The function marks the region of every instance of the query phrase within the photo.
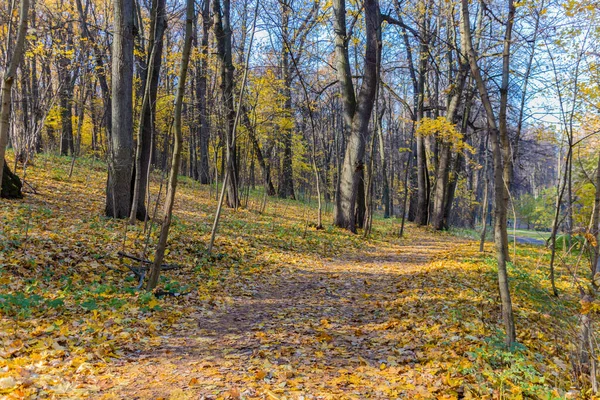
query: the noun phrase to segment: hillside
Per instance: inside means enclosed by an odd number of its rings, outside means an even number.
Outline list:
[[[41,155],[26,172],[27,194],[24,200],[0,202],[0,394],[10,398],[204,398],[208,399],[475,398],[563,398],[573,385],[569,358],[576,332],[577,303],[568,272],[559,266],[558,286],[563,294],[559,299],[549,296],[545,249],[518,245],[516,263],[510,265],[519,344],[513,352],[504,351],[493,249],[478,253],[478,242],[409,225],[404,239],[397,236],[398,220],[376,218],[372,235],[368,239],[329,226],[331,215],[324,215],[325,230],[315,230],[311,225],[316,211],[313,205],[269,198],[264,214],[257,213],[263,194],[251,191],[247,209],[225,210],[213,255],[205,253],[215,208],[215,190],[182,177],[165,262],[182,267],[162,274],[159,296],[136,289],[137,281],[116,253],[140,255],[146,245],[142,223],[134,226],[102,217],[104,204],[105,164],[89,159],[78,159],[69,179],[70,159]],[[160,189],[160,176],[155,175],[151,186],[154,197]],[[147,246],[151,258],[157,224]]]

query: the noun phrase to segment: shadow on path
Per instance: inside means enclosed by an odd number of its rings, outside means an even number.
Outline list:
[[[282,266],[260,277],[240,295],[232,296],[223,308],[207,312],[191,312],[177,335],[163,336],[161,344],[152,352],[129,355],[118,363],[109,366],[107,372],[116,377],[115,386],[103,393],[109,397],[137,399],[168,398],[175,393],[180,398],[235,398],[238,394],[251,398],[255,396],[292,396],[331,393],[337,398],[344,394],[385,398],[380,387],[390,383],[380,374],[381,364],[403,365],[417,362],[417,350],[427,342],[425,333],[412,322],[404,323],[406,316],[419,314],[429,307],[433,310],[443,310],[450,301],[445,290],[434,284],[452,278],[452,271],[440,269],[432,271],[422,268],[436,255],[462,241],[456,237],[431,235],[424,241],[408,245],[390,245],[380,249],[369,249],[358,255],[327,261],[318,260],[302,266]],[[364,370],[370,381],[367,386],[340,382],[340,375],[357,369]],[[437,317],[432,314],[431,318],[419,322],[419,326],[435,326]],[[400,298],[407,299],[401,306],[396,302]]]

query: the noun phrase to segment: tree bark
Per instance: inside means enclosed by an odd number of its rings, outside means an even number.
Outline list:
[[[0,193],[0,198],[11,199],[18,199],[23,197],[22,190],[22,183],[18,176],[13,173],[9,168],[5,160],[3,166],[3,170]]]
[[[134,182],[132,196],[132,204],[129,222],[133,223],[137,219],[142,221],[146,219],[146,195],[152,151],[156,103],[162,58],[163,36],[167,23],[165,14],[166,0],[153,0],[151,26],[150,30],[151,36],[148,45],[148,59],[146,63],[147,69],[146,74],[143,80],[144,86],[142,105],[138,127],[134,175]]]
[[[357,171],[358,177],[358,186],[356,198],[355,217],[355,225],[357,229],[361,229],[364,227],[364,223],[366,212],[366,188],[365,175],[365,170],[367,166],[363,164],[363,168]]]
[[[248,134],[261,170],[263,178],[263,182],[267,195],[274,196],[276,192],[271,178],[269,162],[265,158],[256,135],[254,124],[251,124],[246,107],[242,104],[241,114],[242,112],[242,121],[248,132]]]
[[[556,240],[558,232],[560,213],[566,188],[568,183],[569,177],[568,170],[569,172],[569,166],[572,161],[572,147],[569,145],[567,153],[562,181],[557,182],[557,195],[555,205],[554,216],[553,223],[549,240],[551,248],[551,253],[549,269],[550,269],[550,280],[554,296],[558,296],[558,292],[555,283],[555,268],[554,268],[556,253]]]
[[[450,217],[454,198],[460,173],[463,171],[465,164],[469,165],[469,161],[467,158],[468,154],[458,153],[456,159],[454,169],[454,174],[448,186],[448,190],[444,214],[444,226],[448,229],[450,222]],[[466,136],[468,129],[469,119],[471,114],[471,110],[473,94],[470,83],[467,88],[466,98],[464,102],[461,127],[461,133]],[[469,67],[468,62],[465,58],[467,70]],[[477,177],[479,173],[475,172],[472,176]],[[474,227],[474,223],[470,225]]]
[[[473,47],[470,28],[468,0],[461,0],[462,19],[461,28],[461,34],[464,38],[465,48],[468,58],[472,74],[477,86],[486,114],[489,133],[494,161],[494,180],[495,198],[494,207],[495,221],[494,228],[498,270],[498,282],[502,305],[502,315],[506,333],[506,344],[510,349],[516,340],[514,320],[506,265],[508,256],[507,223],[508,192],[505,187],[503,161],[503,149],[504,141],[501,141],[500,132],[497,126],[493,109],[488,92],[479,69],[477,55]],[[509,74],[508,65],[503,66],[503,74]],[[506,29],[512,28],[512,20],[506,24]],[[506,35],[510,38],[510,34]]]
[[[486,155],[484,160],[483,179],[484,184],[483,191],[483,197],[481,211],[481,223],[480,244],[479,251],[482,252],[484,251],[485,241],[487,233],[487,225],[489,202],[489,179],[488,166],[489,164],[487,154],[488,149],[487,146],[487,138],[485,143],[484,151]]]
[[[80,20],[82,36],[88,40],[92,47],[94,55],[94,60],[95,66],[94,70],[98,79],[101,91],[104,110],[102,123],[105,127],[108,139],[111,137],[112,127],[112,108],[111,95],[107,81],[106,76],[107,73],[104,64],[102,52],[98,45],[97,36],[92,34],[89,29],[86,16],[82,5],[81,0],[76,0],[76,4]]]
[[[293,153],[292,148],[293,130],[290,126],[282,131],[284,148],[281,169],[281,176],[278,191],[279,198],[286,198],[295,199],[293,176]],[[293,114],[292,109],[291,89],[292,81],[290,66],[290,59],[291,55],[286,45],[283,45],[281,57],[281,67],[282,73],[284,102],[283,107],[285,117],[291,119]],[[280,2],[281,10],[281,33],[286,44],[289,42],[289,31],[290,5],[285,1]]]
[[[202,37],[200,43],[200,52],[201,56],[197,66],[197,90],[199,133],[198,142],[199,157],[198,161],[198,179],[203,184],[209,184],[211,180],[209,162],[209,143],[210,135],[209,114],[207,98],[208,65],[209,49],[210,13],[210,0],[204,0],[202,8]]]
[[[72,115],[74,84],[73,72],[71,70],[72,63],[70,59],[61,52],[58,58],[58,73],[60,84],[60,92],[59,92],[61,115],[61,129],[60,154],[64,156],[74,153],[74,144],[72,119]],[[65,43],[65,47],[64,52],[67,52],[73,48],[71,29],[67,29],[62,38],[63,43]]]
[[[434,229],[441,230],[447,228],[445,216],[448,188],[448,181],[451,158],[451,148],[452,144],[446,141],[442,141],[439,155],[434,198],[433,216],[432,219]],[[460,101],[468,73],[469,67],[468,62],[464,57],[459,54],[460,64],[459,71],[453,82],[446,118],[453,124],[457,123],[458,112]]]
[[[232,141],[235,141],[237,129],[239,122],[245,90],[248,78],[250,55],[252,50],[252,46],[256,29],[256,23],[258,15],[258,8],[260,3],[257,0],[254,12],[254,16],[251,33],[248,53],[246,54],[243,77],[241,87],[239,93],[237,106],[234,117],[232,131]],[[210,239],[207,252],[211,254],[219,223],[225,193],[229,178],[230,180],[229,170],[225,170],[224,182],[218,200],[217,208],[211,231]],[[263,213],[266,200],[266,191],[263,200],[263,204],[260,212]],[[227,154],[227,163],[230,163],[229,156],[230,154]]]
[[[116,218],[128,218],[130,213],[133,146],[133,104],[132,100],[134,32],[134,0],[114,0],[114,32],[112,62],[112,130],[109,140],[108,169],[108,176],[106,196],[106,216]]]
[[[194,0],[187,0],[184,43],[182,51],[182,58],[179,75],[175,106],[174,112],[175,116],[174,127],[175,132],[174,145],[166,199],[164,207],[164,218],[153,264],[151,270],[147,286],[147,290],[152,290],[157,286],[160,274],[161,267],[165,251],[171,222],[177,184],[183,144],[182,125],[182,108],[192,43],[194,11]]]
[[[333,4],[334,14],[335,52],[338,78],[341,85],[344,108],[344,121],[346,128],[349,132],[341,173],[338,184],[334,214],[334,225],[356,232],[356,224],[355,213],[358,191],[364,164],[365,145],[369,135],[369,123],[374,104],[379,66],[379,48],[378,43],[381,37],[379,4],[377,0],[366,0],[364,4],[365,13],[366,39],[364,74],[362,85],[357,100],[354,94],[354,90],[348,54],[348,41],[346,25],[346,13],[345,0],[334,0]]]
[[[415,222],[419,225],[427,225],[429,218],[429,195],[428,191],[429,185],[428,178],[425,139],[422,135],[417,135],[416,140],[416,157],[417,179],[417,205]],[[425,85],[429,55],[429,37],[427,25],[428,9],[422,10],[422,17],[420,21],[420,36],[419,59],[418,75],[416,99],[416,120],[418,124],[424,116]]]
[[[23,58],[25,47],[25,39],[27,32],[29,5],[29,0],[21,0],[19,15],[20,20],[17,32],[17,36],[12,56],[5,71],[2,81],[0,92],[0,183],[3,183],[3,179],[5,162],[5,154],[8,141],[12,95],[12,88],[16,74],[17,69]]]
[[[390,197],[390,192],[388,176],[387,159],[385,155],[385,141],[384,137],[382,120],[386,110],[386,105],[384,101],[380,110],[380,114],[377,118],[377,127],[379,151],[379,155],[381,164],[382,188],[382,202],[384,209],[384,218],[388,218],[391,216]]]
[[[217,54],[220,60],[221,88],[226,120],[226,143],[227,161],[226,166],[229,176],[227,183],[227,205],[232,208],[237,208],[239,205],[238,182],[237,154],[234,134],[233,130],[234,126],[235,115],[233,93],[234,84],[233,79],[234,68],[232,60],[232,34],[230,22],[230,0],[214,0],[213,4],[215,37],[217,42]],[[221,8],[221,1],[224,3]]]
[[[592,220],[593,232],[596,237],[596,248],[594,268],[594,273],[600,272],[600,153],[598,156],[598,164],[596,170],[596,181],[595,204],[594,215]]]
[[[501,152],[503,164],[503,181],[504,191],[503,189],[504,204],[508,207],[510,196],[510,192],[512,177],[512,162],[511,147],[509,142],[507,122],[508,95],[509,89],[510,61],[510,50],[512,39],[512,34],[515,12],[514,0],[508,0],[508,12],[505,25],[505,33],[502,57],[502,79],[500,89],[500,103],[498,119],[499,121],[499,139],[501,147]],[[505,258],[509,261],[508,242],[508,236],[507,229],[503,229],[501,233],[505,236],[502,240],[504,247]]]

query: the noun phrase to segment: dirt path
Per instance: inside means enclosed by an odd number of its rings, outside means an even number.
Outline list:
[[[546,241],[542,239],[531,238],[527,237],[521,237],[517,236],[516,238],[513,235],[512,238],[516,239],[517,242],[517,243],[522,244],[533,245],[542,246],[546,245]]]
[[[114,377],[109,388],[100,391],[107,398],[149,399],[166,398],[192,398],[196,399],[239,398],[305,399],[318,398],[387,398],[383,390],[391,383],[381,372],[390,366],[414,363],[416,358],[412,343],[401,343],[389,333],[403,313],[393,306],[396,299],[413,286],[412,275],[419,272],[438,253],[454,245],[460,239],[436,234],[417,244],[411,239],[410,246],[396,245],[380,250],[368,249],[351,258],[317,262],[308,267],[282,267],[248,285],[229,299],[226,308],[209,312],[190,312],[177,335],[163,336],[160,344],[153,353],[131,354],[108,367],[105,375]],[[354,381],[352,373],[361,370],[363,383]]]

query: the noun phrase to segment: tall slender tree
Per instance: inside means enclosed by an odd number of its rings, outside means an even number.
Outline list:
[[[595,260],[594,267],[594,273],[600,273],[600,154],[598,154],[598,164],[596,170],[596,176],[595,180],[596,182],[595,203],[594,212],[592,220],[592,231],[596,238]]]
[[[502,313],[506,334],[506,345],[511,348],[516,339],[516,335],[508,277],[507,267],[508,253],[507,217],[508,205],[508,189],[505,183],[505,176],[504,169],[507,165],[508,160],[504,159],[508,151],[503,147],[508,145],[508,140],[502,136],[506,134],[506,130],[499,129],[494,110],[487,88],[481,74],[478,62],[478,56],[473,46],[468,0],[461,0],[461,12],[462,16],[461,31],[472,74],[485,110],[487,124],[494,162],[494,231],[498,269],[498,281],[502,304]],[[508,0],[509,11],[505,25],[505,32],[503,56],[502,78],[503,84],[501,90],[508,90],[509,58],[513,21],[515,10],[513,0]],[[507,101],[507,96],[502,95],[502,101]],[[507,117],[502,112],[499,117]],[[506,79],[506,86],[503,85]],[[505,125],[504,121],[501,125]]]
[[[146,193],[149,175],[149,170],[152,153],[156,107],[161,64],[162,62],[163,36],[167,23],[165,14],[166,0],[153,0],[151,9],[150,40],[148,41],[146,69],[143,81],[144,90],[142,98],[142,108],[139,117],[135,162],[135,169],[130,218],[132,223],[135,219],[146,220]]]
[[[175,104],[174,126],[175,134],[174,146],[169,177],[166,200],[164,207],[164,219],[161,228],[159,241],[147,286],[148,291],[154,289],[158,284],[162,262],[164,257],[172,216],[178,179],[179,168],[181,161],[182,148],[183,144],[182,123],[182,109],[189,64],[192,43],[194,12],[194,0],[187,0],[186,7],[184,44],[182,51],[182,59],[180,67]]]
[[[221,93],[223,102],[226,124],[225,146],[226,154],[226,160],[225,167],[229,176],[227,184],[227,205],[232,208],[237,208],[239,205],[238,182],[239,177],[238,170],[236,140],[235,142],[234,129],[235,114],[233,93],[234,89],[234,68],[232,56],[232,32],[230,14],[231,5],[229,0],[213,0],[214,27],[215,37],[217,44],[217,53],[220,63]]]
[[[210,0],[204,0],[202,4],[201,21],[202,19],[202,34],[201,39],[198,44],[200,56],[197,62],[196,71],[196,87],[197,113],[198,119],[196,128],[198,133],[197,142],[198,149],[197,174],[199,181],[204,184],[210,183],[209,152],[210,128],[209,122],[208,95],[208,68],[209,46],[209,35],[211,23],[210,16]]]

